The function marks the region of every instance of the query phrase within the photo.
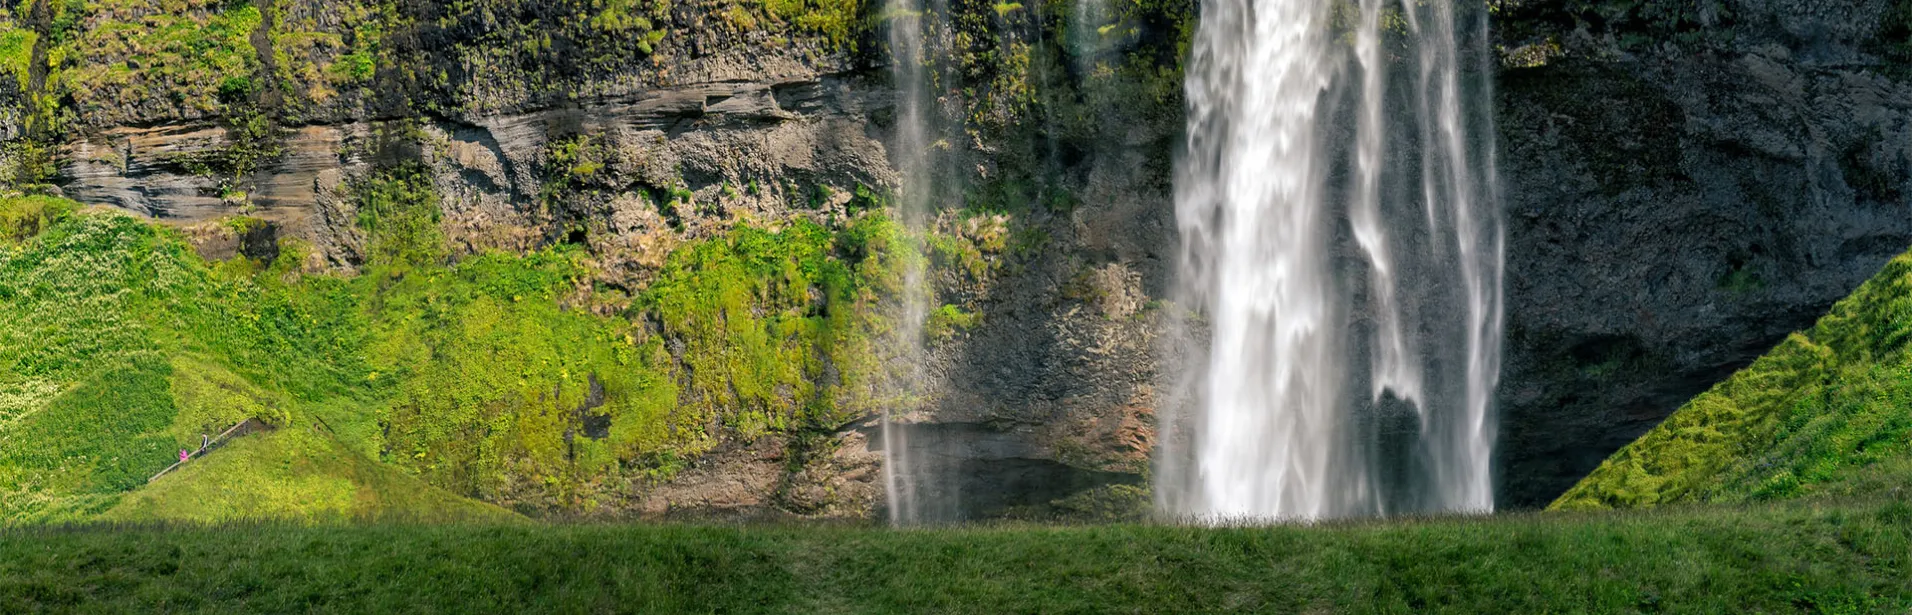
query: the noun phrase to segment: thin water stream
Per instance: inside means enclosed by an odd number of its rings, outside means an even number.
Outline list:
[[[922,233],[931,217],[930,172],[932,153],[929,139],[928,90],[923,29],[928,22],[922,0],[888,0],[890,68],[897,91],[895,133],[890,145],[902,182],[897,198],[901,219],[912,233]],[[920,447],[910,442],[910,424],[897,415],[908,408],[885,407],[881,427],[887,516],[893,526],[919,525],[933,516],[924,506],[934,485],[927,485],[932,473],[921,460]],[[920,386],[925,380],[925,351],[922,328],[928,316],[930,293],[922,259],[906,259],[905,282],[894,342],[910,374],[903,381],[903,386]],[[912,403],[918,396],[913,392],[902,397]]]

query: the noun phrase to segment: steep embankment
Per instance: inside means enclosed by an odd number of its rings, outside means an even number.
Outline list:
[[[669,508],[679,493],[657,489],[724,438],[833,432],[876,400],[868,381],[881,376],[870,331],[885,324],[857,304],[879,300],[895,282],[896,259],[914,256],[882,215],[864,214],[835,232],[799,223],[773,233],[745,227],[674,253],[653,286],[636,296],[587,294],[578,288],[592,262],[565,246],[519,255],[485,254],[446,265],[435,225],[435,197],[401,177],[367,184],[359,198],[372,255],[362,276],[301,275],[296,241],[269,260],[236,256],[208,262],[188,241],[199,234],[202,249],[245,234],[246,218],[178,231],[108,212],[78,212],[74,203],[39,197],[0,201],[7,232],[0,246],[0,407],[0,520],[21,521],[81,520],[108,509],[205,434],[253,417],[322,439],[276,435],[209,457],[234,471],[263,470],[259,458],[332,465],[362,484],[391,484],[352,459],[376,459],[458,494],[548,513],[619,514]],[[825,444],[782,448],[760,470],[787,489],[785,505],[867,510],[870,488],[843,484],[844,464],[869,464],[867,457],[832,454]],[[171,485],[205,480],[273,482],[273,475],[213,477],[200,470],[161,480],[147,501],[164,505]],[[226,518],[246,509],[181,512],[188,517]],[[650,316],[642,321],[610,316],[631,308]],[[277,477],[297,483],[313,472]],[[792,396],[798,412],[779,409]]]
[[[524,517],[497,507],[452,494],[350,450],[313,422],[239,439],[126,495],[98,519],[111,522],[151,522],[155,521],[212,523],[264,519],[322,522],[366,520],[497,523],[524,521]]]
[[[1617,453],[1551,505],[1555,509],[1636,507],[1677,502],[1729,502],[1823,495],[1889,494],[1901,499],[1912,484],[1912,253],[1896,258],[1855,293],[1839,303],[1810,330],[1795,333],[1763,357],[1676,411],[1669,419]]]
[[[328,418],[354,435],[374,434],[371,385],[360,382],[366,362],[349,351],[362,343],[362,313],[353,307],[349,286],[319,279],[295,286],[278,281],[284,270],[263,270],[245,258],[210,264],[196,256],[180,235],[117,214],[76,212],[77,204],[46,198],[0,200],[0,265],[0,298],[9,308],[0,313],[0,522],[84,520],[108,509],[173,461],[175,450],[198,447],[201,436],[252,418],[288,428],[276,435],[246,437],[140,490],[150,498],[200,491],[226,494],[220,499],[198,494],[205,507],[221,501],[237,505],[220,514],[158,508],[122,518],[230,517],[248,512],[304,515],[328,504],[287,500],[242,503],[233,498],[294,486],[255,466],[258,448],[331,436],[298,436]],[[479,505],[407,479],[364,470],[362,453],[333,444],[328,447],[282,447],[280,461],[318,464],[285,479],[342,480],[359,485],[372,506],[348,506],[332,512],[431,517],[486,517],[466,513]]]
[[[1677,0],[1540,0],[1502,3],[1494,24],[1504,52],[1498,81],[1503,186],[1507,197],[1507,359],[1499,397],[1503,504],[1543,506],[1690,399],[1750,363],[1794,331],[1806,328],[1912,242],[1912,9],[1904,0],[1690,2]]]

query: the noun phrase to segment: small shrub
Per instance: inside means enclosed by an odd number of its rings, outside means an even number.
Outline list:
[[[924,328],[925,335],[933,342],[944,342],[972,329],[979,323],[979,316],[954,305],[945,304],[930,312]]]
[[[80,205],[72,201],[55,197],[39,196],[0,198],[0,241],[20,241],[34,237],[49,226],[62,220],[77,210]]]

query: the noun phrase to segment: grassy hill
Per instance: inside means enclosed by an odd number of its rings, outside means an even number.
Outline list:
[[[808,430],[826,430],[872,411],[888,369],[874,339],[891,324],[876,305],[899,292],[903,261],[920,257],[895,224],[874,211],[825,226],[804,219],[771,230],[745,224],[677,247],[644,289],[608,288],[592,283],[595,263],[585,251],[562,243],[523,254],[451,254],[440,230],[437,196],[415,169],[384,170],[349,187],[366,258],[352,275],[306,271],[307,249],[296,240],[281,241],[277,259],[205,261],[183,231],[45,196],[0,198],[0,420],[0,524],[86,520],[116,508],[124,496],[174,460],[174,453],[249,417],[277,425],[324,425],[331,446],[461,496],[560,513],[588,513],[621,484],[667,477],[725,438],[787,437],[800,444]],[[257,220],[233,218],[192,233],[245,233]],[[187,517],[223,519],[231,514],[192,510]],[[312,444],[282,436],[263,440],[277,445]]]
[[[1810,330],[1795,333],[1751,365],[1688,403],[1657,427],[1619,451],[1550,506],[1554,509],[1571,510],[1652,506],[1675,502],[1736,502],[1833,495],[1895,494],[1900,498],[1912,497],[1912,302],[1912,253],[1896,258],[1848,298],[1841,301]]]
[[[492,505],[457,496],[350,451],[316,425],[303,425],[241,438],[126,495],[99,519],[115,522],[183,521],[209,523],[259,519],[272,519],[311,522],[338,522],[363,520],[488,523],[494,524],[526,521],[523,517]]]
[[[1912,504],[1884,502],[1836,507],[1803,503],[1622,513],[1505,515],[1486,519],[1408,520],[1323,526],[1222,529],[1156,526],[1000,527],[912,530],[846,526],[712,527],[660,525],[264,525],[0,529],[0,612],[318,612],[467,613],[471,612],[846,613],[1903,613],[1912,608]]]

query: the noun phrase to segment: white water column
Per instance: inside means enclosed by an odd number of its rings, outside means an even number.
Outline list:
[[[929,151],[924,44],[922,32],[926,22],[920,0],[886,0],[886,11],[891,18],[888,34],[891,57],[890,71],[897,90],[896,129],[892,144],[894,160],[902,180],[898,196],[899,212],[904,223],[913,231],[921,231],[929,215]],[[883,410],[881,432],[887,517],[892,526],[914,525],[925,522],[926,472],[910,439],[910,425],[897,417],[902,408],[892,406]],[[909,259],[894,342],[913,373],[905,380],[908,386],[921,385],[925,352],[921,330],[927,316],[929,293],[922,259]]]
[[[1475,67],[1479,80],[1465,83],[1457,22],[1485,27],[1480,15],[1458,16],[1451,0],[1362,0],[1352,21],[1320,0],[1206,0],[1187,68],[1187,147],[1176,172],[1177,214],[1183,246],[1180,299],[1194,314],[1183,322],[1188,342],[1200,346],[1181,381],[1181,407],[1164,408],[1157,477],[1158,503],[1166,514],[1212,522],[1349,517],[1406,512],[1491,511],[1492,397],[1498,378],[1501,329],[1502,226],[1493,180],[1492,133],[1485,66]],[[1415,416],[1401,428],[1388,415],[1401,407]]]

